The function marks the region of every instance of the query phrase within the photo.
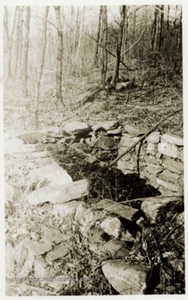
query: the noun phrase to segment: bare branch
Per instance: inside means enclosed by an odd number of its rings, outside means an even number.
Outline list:
[[[98,42],[95,38],[90,35],[86,33],[85,34],[95,41],[102,49],[104,47],[99,43]],[[120,59],[120,63],[124,66],[130,71],[132,71],[134,70],[130,68],[121,60]],[[116,55],[107,49],[106,50],[107,52],[114,57],[116,57]]]
[[[47,21],[47,23],[53,26],[53,28],[54,26],[57,31],[57,26],[53,23],[49,21]],[[44,18],[39,16],[35,16],[30,18],[38,18],[42,20],[43,22],[44,20]]]
[[[148,25],[145,25],[142,31],[140,36],[137,41],[136,41],[127,49],[122,53],[122,55],[126,53],[132,48],[140,41],[143,34],[147,26]]]
[[[166,12],[165,12],[158,7],[156,5],[155,8],[156,9],[165,15],[170,17],[171,18],[175,20],[180,20],[180,18],[176,17],[174,17]],[[180,13],[178,16],[179,16],[182,14]]]
[[[171,113],[167,116],[161,120],[156,124],[145,134],[137,141],[130,147],[125,151],[121,154],[115,159],[111,162],[109,166],[111,167],[122,157],[133,149],[135,148],[135,146],[141,142],[151,133],[163,122],[167,119],[175,114],[181,112],[179,111],[183,111],[181,109],[176,111],[175,111],[172,113]]]

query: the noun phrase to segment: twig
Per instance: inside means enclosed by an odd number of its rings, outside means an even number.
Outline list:
[[[142,32],[141,33],[141,34],[137,41],[136,41],[128,48],[120,55],[122,56],[126,53],[137,44],[140,40],[146,28],[146,26],[145,26]],[[107,65],[109,66],[115,62],[115,60],[114,60]],[[129,68],[129,71],[133,71],[134,70]],[[110,54],[114,56],[113,53],[110,53]]]
[[[177,17],[181,15],[181,13],[178,13],[180,14],[176,17],[175,17],[171,15],[166,12],[165,12],[155,5],[155,9],[159,11],[163,14],[170,17],[171,18],[175,20],[179,20],[181,19]]]
[[[137,39],[139,40],[137,40],[128,48],[120,55],[123,55],[136,45],[141,39],[142,36],[147,26],[148,25],[145,25],[141,33],[139,38]]]
[[[135,148],[135,146],[141,142],[151,133],[163,122],[170,117],[177,113],[181,111],[181,110],[182,109],[178,110],[170,114],[166,117],[161,120],[155,125],[145,134],[137,141],[130,147],[125,151],[121,154],[108,165],[111,167],[116,164],[117,161],[122,157],[133,149]]]
[[[102,48],[104,48],[104,46],[99,43],[94,37],[90,35],[85,32],[84,33],[92,39]],[[121,60],[120,61],[120,62],[124,67],[130,71],[133,71],[133,69],[129,67]],[[111,56],[116,57],[116,55],[107,49],[106,50]]]

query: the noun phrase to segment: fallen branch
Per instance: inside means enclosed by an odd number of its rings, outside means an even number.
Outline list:
[[[104,48],[104,46],[99,43],[94,37],[86,33],[85,34],[95,41],[101,48]],[[121,60],[120,61],[120,62],[127,70],[132,71],[133,71],[133,69],[129,67]],[[109,53],[111,56],[116,57],[116,55],[110,51],[111,50],[106,49],[107,53]],[[112,64],[114,62],[113,60]]]
[[[151,133],[163,122],[170,117],[179,112],[183,110],[180,110],[182,109],[178,110],[170,114],[161,120],[155,125],[145,134],[137,141],[130,147],[125,151],[121,154],[108,165],[111,167],[116,164],[117,161],[133,149],[135,148],[135,146],[141,142]]]

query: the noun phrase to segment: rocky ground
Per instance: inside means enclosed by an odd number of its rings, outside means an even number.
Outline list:
[[[32,106],[29,99],[24,99],[20,90],[15,98],[12,87],[6,90],[4,111],[5,115],[5,190],[6,194],[5,213],[6,235],[6,269],[7,287],[6,294],[14,296],[47,295],[103,295],[126,294],[184,294],[184,218],[182,197],[174,199],[173,206],[168,206],[169,200],[161,198],[154,189],[150,189],[146,183],[135,176],[126,176],[115,168],[109,168],[107,164],[116,157],[119,139],[118,130],[128,122],[149,128],[172,110],[172,104],[179,109],[182,105],[179,96],[168,86],[162,89],[145,86],[142,90],[138,89],[110,91],[101,91],[83,105],[83,100],[67,106],[66,111],[58,111],[48,94],[49,105],[44,105],[47,95],[40,101],[40,130],[33,132],[32,121]],[[178,114],[159,126],[162,132],[168,131],[182,136],[182,115]],[[163,217],[156,222],[152,222],[145,204],[149,197],[157,202],[155,214]],[[70,129],[70,121],[77,121],[77,125],[88,124],[85,128]],[[82,86],[81,100],[88,98]],[[103,139],[103,144],[98,143],[105,132],[109,139]],[[116,138],[111,136],[114,129]],[[163,200],[161,207],[157,205]],[[101,124],[105,120],[109,122]]]

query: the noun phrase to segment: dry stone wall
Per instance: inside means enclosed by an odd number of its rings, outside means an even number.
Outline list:
[[[143,141],[141,145],[139,144],[132,150],[121,158],[117,163],[118,168],[122,170],[124,174],[136,173],[140,172],[140,177],[147,179],[148,183],[156,188],[164,195],[183,195],[183,172],[184,168],[183,163],[184,163],[183,150],[183,138],[169,133],[162,134],[158,131],[152,133]],[[140,129],[130,125],[126,125],[119,145],[119,154],[123,153],[127,149],[135,143],[146,131],[144,128]]]

